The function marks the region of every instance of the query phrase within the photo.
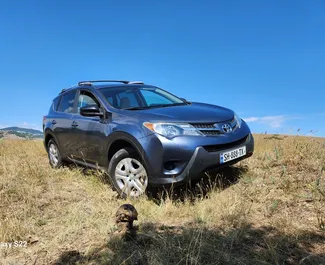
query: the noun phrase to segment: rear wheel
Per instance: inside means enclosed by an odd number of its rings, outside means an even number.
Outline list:
[[[148,177],[147,172],[141,160],[137,155],[135,151],[131,148],[123,148],[114,154],[109,164],[108,172],[111,179],[113,185],[117,192],[123,197],[138,197],[146,192],[148,184]]]
[[[58,146],[54,140],[52,139],[50,139],[47,146],[48,146],[48,152],[49,162],[52,168],[59,168],[62,164],[62,160],[60,152]]]

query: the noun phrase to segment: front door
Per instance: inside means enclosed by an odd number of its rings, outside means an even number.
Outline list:
[[[86,90],[80,90],[78,97],[77,108],[76,112],[72,119],[72,127],[73,134],[75,138],[74,141],[73,154],[74,158],[80,161],[89,163],[102,165],[107,160],[106,147],[106,139],[110,132],[110,126],[104,118],[96,117],[86,117],[80,115],[80,108],[85,106],[92,105],[96,105],[100,108],[102,107],[99,101],[90,91]]]

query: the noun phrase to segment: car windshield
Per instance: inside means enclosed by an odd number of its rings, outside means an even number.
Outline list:
[[[104,96],[107,101],[114,107],[120,109],[136,110],[152,108],[166,107],[170,106],[183,105],[188,104],[176,96],[175,96],[159,88],[151,87],[109,87],[107,88],[103,88],[99,90]]]

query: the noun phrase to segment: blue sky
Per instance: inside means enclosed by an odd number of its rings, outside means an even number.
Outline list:
[[[3,0],[0,5],[0,57],[2,63],[0,67],[1,86],[0,127],[12,125],[34,128],[41,128],[42,116],[47,114],[52,99],[64,88],[76,84],[78,80],[91,79],[119,79],[140,80],[159,86],[191,101],[199,101],[225,106],[233,109],[248,122],[253,132],[284,133],[300,133],[306,135],[312,130],[314,135],[325,136],[325,0],[286,0],[170,1],[95,1],[15,1]]]

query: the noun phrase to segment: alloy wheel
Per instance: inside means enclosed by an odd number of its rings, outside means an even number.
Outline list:
[[[115,171],[115,179],[118,186],[122,191],[124,193],[128,196],[133,197],[138,197],[144,193],[148,185],[148,178],[147,173],[143,165],[137,160],[133,158],[123,158],[117,165]]]

